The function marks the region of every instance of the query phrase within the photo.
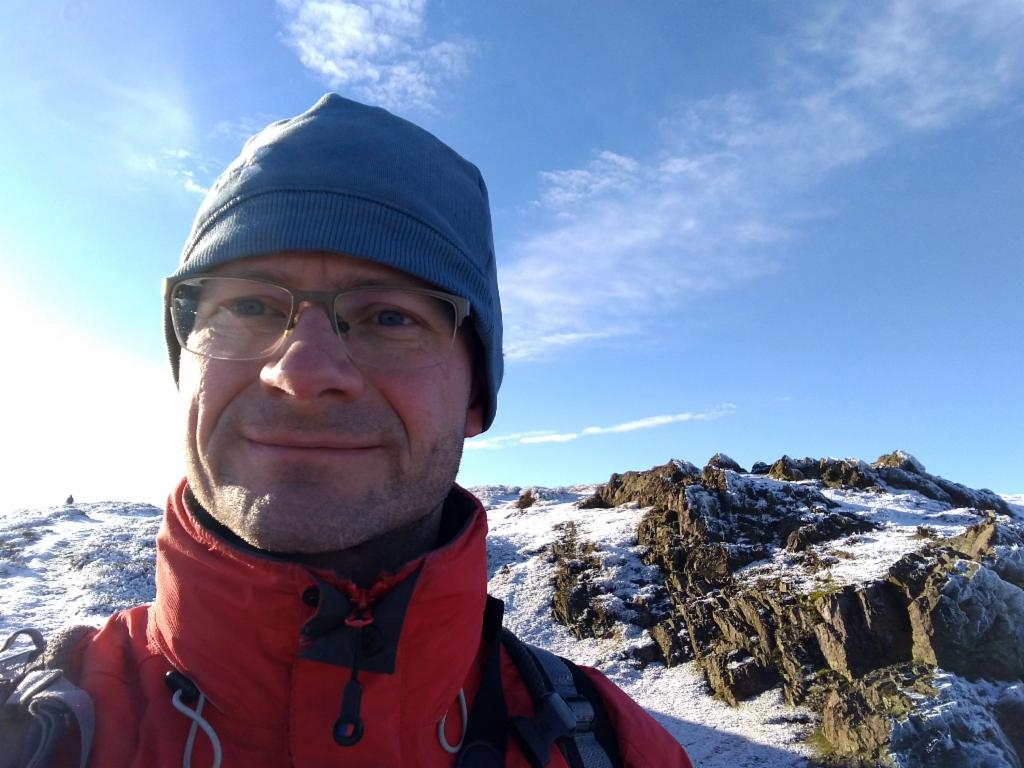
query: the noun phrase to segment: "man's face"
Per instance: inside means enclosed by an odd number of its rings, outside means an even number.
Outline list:
[[[186,446],[187,478],[194,494],[212,516],[254,546],[274,552],[311,553],[348,549],[418,520],[434,511],[450,490],[460,463],[463,439],[482,432],[482,406],[471,405],[473,364],[461,331],[450,354],[438,366],[409,370],[361,370],[352,363],[323,306],[307,305],[280,348],[270,356],[256,361],[216,360],[182,351],[179,386],[187,408]],[[287,253],[244,259],[217,267],[215,274],[266,279],[300,290],[328,291],[369,284],[428,287],[423,281],[380,264],[332,254]]]

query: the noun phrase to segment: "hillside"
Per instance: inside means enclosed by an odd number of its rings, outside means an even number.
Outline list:
[[[650,470],[614,475],[606,484],[555,489],[505,486],[473,489],[489,510],[490,592],[506,601],[507,624],[525,639],[600,668],[664,723],[702,768],[811,765],[811,757],[842,765],[955,766],[1021,766],[1024,711],[1024,498],[1003,498],[929,475],[915,458],[896,452],[872,464],[851,460],[783,459],[746,470],[720,454],[702,468],[680,460]],[[149,505],[102,502],[11,512],[0,518],[0,636],[26,623],[51,632],[66,623],[100,623],[111,611],[153,599],[153,542],[161,511]]]

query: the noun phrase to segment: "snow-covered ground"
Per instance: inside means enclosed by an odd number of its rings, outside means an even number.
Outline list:
[[[546,552],[562,524],[574,520],[580,538],[596,543],[611,594],[630,598],[653,579],[635,543],[636,523],[645,510],[632,506],[579,510],[574,503],[592,493],[594,486],[534,490],[539,501],[525,510],[515,507],[521,488],[504,486],[473,489],[489,510],[490,592],[505,601],[508,626],[525,639],[582,663],[598,666],[665,725],[677,737],[700,768],[738,768],[758,766],[794,767],[811,765],[812,752],[803,740],[816,723],[811,712],[784,706],[779,691],[771,691],[734,709],[708,695],[701,673],[691,662],[669,669],[655,663],[641,669],[623,653],[626,647],[645,641],[640,630],[626,623],[615,638],[578,640],[551,617],[550,599],[554,563]],[[99,503],[10,512],[0,516],[0,638],[19,626],[32,625],[50,634],[64,624],[99,623],[113,611],[153,599],[153,540],[160,522],[160,510],[145,504]],[[922,537],[943,538],[957,535],[983,517],[972,510],[950,510],[915,493],[884,494],[847,490],[825,490],[846,511],[871,519],[880,529],[815,547],[827,567],[812,576],[793,568],[783,551],[744,570],[751,578],[768,575],[786,578],[802,589],[813,589],[822,578],[838,585],[878,578],[894,560],[922,545]],[[1019,520],[1024,520],[1024,495],[1005,496]],[[963,683],[944,687],[946,698]],[[939,713],[946,711],[942,699],[934,705]]]
[[[112,612],[128,606],[151,601],[155,592],[154,572],[155,538],[162,516],[162,510],[147,504],[111,502],[62,506],[41,510],[16,510],[0,517],[0,638],[19,626],[36,626],[48,634],[65,624],[101,624]]]
[[[884,579],[889,567],[903,556],[920,548],[926,539],[939,540],[959,536],[970,526],[985,518],[985,514],[972,509],[950,509],[948,505],[923,496],[913,491],[886,493],[868,490],[822,488],[823,495],[840,505],[836,511],[851,513],[878,526],[876,531],[856,534],[810,547],[825,567],[811,571],[793,568],[793,553],[780,548],[768,561],[758,561],[737,572],[739,578],[774,577],[793,584],[795,591],[811,592],[825,582],[835,587]]]

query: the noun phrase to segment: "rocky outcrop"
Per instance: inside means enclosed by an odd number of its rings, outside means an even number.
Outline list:
[[[521,493],[515,504],[517,509],[526,509],[533,506],[538,501],[534,489],[528,488]]]
[[[893,723],[911,711],[916,701],[923,697],[934,696],[936,692],[927,682],[929,669],[908,664],[904,664],[874,670],[857,680],[833,680],[823,705],[820,733],[827,744],[833,760],[845,766],[857,765],[870,766],[889,764],[885,757],[889,751]]]
[[[693,658],[685,625],[680,623],[678,619],[672,617],[668,617],[650,627],[648,631],[658,650],[658,655],[669,668]]]
[[[718,452],[707,461],[707,467],[712,467],[720,469],[728,469],[743,474],[748,471],[743,469],[740,464],[724,453]]]
[[[951,574],[933,572],[922,594],[910,604],[909,612],[915,658],[973,680],[981,678],[1005,680],[1024,680],[1024,589],[1002,580],[994,570],[975,561],[959,561]]]
[[[819,735],[832,761],[842,765],[875,765],[886,760],[894,727],[935,691],[930,681],[936,669],[967,679],[1024,679],[1024,535],[1002,515],[1010,511],[1001,498],[930,475],[912,455],[895,451],[870,464],[853,459],[781,459],[746,472],[731,458],[718,453],[704,468],[674,460],[645,472],[615,474],[581,506],[647,506],[636,533],[650,563],[660,566],[671,607],[665,615],[648,614],[644,620],[652,642],[649,655],[668,664],[696,658],[712,692],[733,705],[780,684],[787,702],[809,705],[823,715]],[[820,546],[874,533],[876,524],[829,499],[822,491],[839,487],[888,492],[912,490],[943,505],[991,511],[988,518],[955,538],[922,535],[920,548],[896,561],[884,576],[864,583],[833,584],[830,579],[815,590],[799,589],[782,579],[747,577],[744,567],[781,556],[808,572],[829,562]],[[555,612],[578,636],[607,634],[616,620],[596,586],[598,575],[586,576],[587,553],[578,544],[561,547],[568,557],[561,596],[556,596]],[[997,721],[1021,706],[1015,699],[991,715]]]
[[[580,508],[595,507],[613,507],[631,503],[645,507],[650,506],[679,511],[684,507],[681,495],[686,486],[699,481],[701,471],[691,463],[683,461],[672,460],[664,465],[644,472],[627,472],[623,474],[613,474],[607,483],[597,489],[594,495],[580,503]]]
[[[1000,497],[989,489],[973,489],[926,472],[923,465],[914,457],[900,450],[880,457],[871,466],[878,478],[889,488],[901,490],[914,490],[929,498],[949,504],[954,507],[970,507],[981,510],[991,510],[1004,515],[1010,515],[1009,505]]]
[[[970,507],[983,510],[990,510],[1006,515],[1011,514],[1007,502],[988,489],[975,490],[927,472],[922,464],[911,455],[899,450],[880,457],[870,465],[860,460],[823,458],[819,459],[806,458],[796,459],[784,456],[772,464],[767,473],[770,477],[788,481],[817,481],[827,487],[834,487],[888,490],[914,490],[929,498],[946,503],[953,507]]]
[[[646,472],[613,476],[610,486],[594,495],[614,504],[632,503],[653,507],[638,526],[638,542],[650,550],[650,560],[665,569],[669,586],[684,596],[697,596],[729,582],[736,569],[767,556],[770,548],[784,545],[792,533],[799,532],[794,542],[820,541],[849,530],[864,530],[865,523],[845,514],[829,512],[836,505],[813,488],[753,477],[710,464],[700,471],[686,462],[673,462]]]
[[[610,634],[614,625],[614,619],[605,608],[606,603],[601,599],[605,594],[596,582],[600,575],[600,560],[594,555],[595,547],[592,543],[581,540],[575,524],[571,522],[563,526],[561,536],[551,545],[551,554],[555,564],[555,571],[552,607],[554,617],[580,639],[587,637],[604,637]]]
[[[895,586],[887,582],[873,582],[863,586],[846,586],[834,594],[819,598],[815,604],[822,621],[813,627],[819,647],[828,667],[849,680],[856,679],[875,669],[910,660],[912,656],[911,628],[904,597]]]
[[[829,487],[847,487],[862,488],[877,487],[877,479],[869,466],[863,462],[847,459],[840,460],[827,458],[815,460],[810,458],[792,459],[788,456],[784,456],[769,467],[768,475],[776,479],[792,481],[817,480]]]
[[[1024,763],[1024,685],[1002,686],[983,682],[967,686],[962,679],[948,673],[936,673],[930,677],[932,694],[903,717],[896,718],[891,734],[890,750],[893,762],[898,768],[947,768],[951,766],[987,766],[1014,768]]]

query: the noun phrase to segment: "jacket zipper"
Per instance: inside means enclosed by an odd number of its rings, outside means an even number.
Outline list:
[[[336,743],[345,747],[353,746],[360,741],[364,731],[364,726],[360,714],[362,687],[358,677],[363,641],[363,631],[375,621],[371,609],[376,597],[369,590],[356,587],[355,594],[348,594],[350,601],[355,607],[345,619],[345,625],[353,629],[352,674],[344,689],[339,716],[334,725],[333,736]]]

